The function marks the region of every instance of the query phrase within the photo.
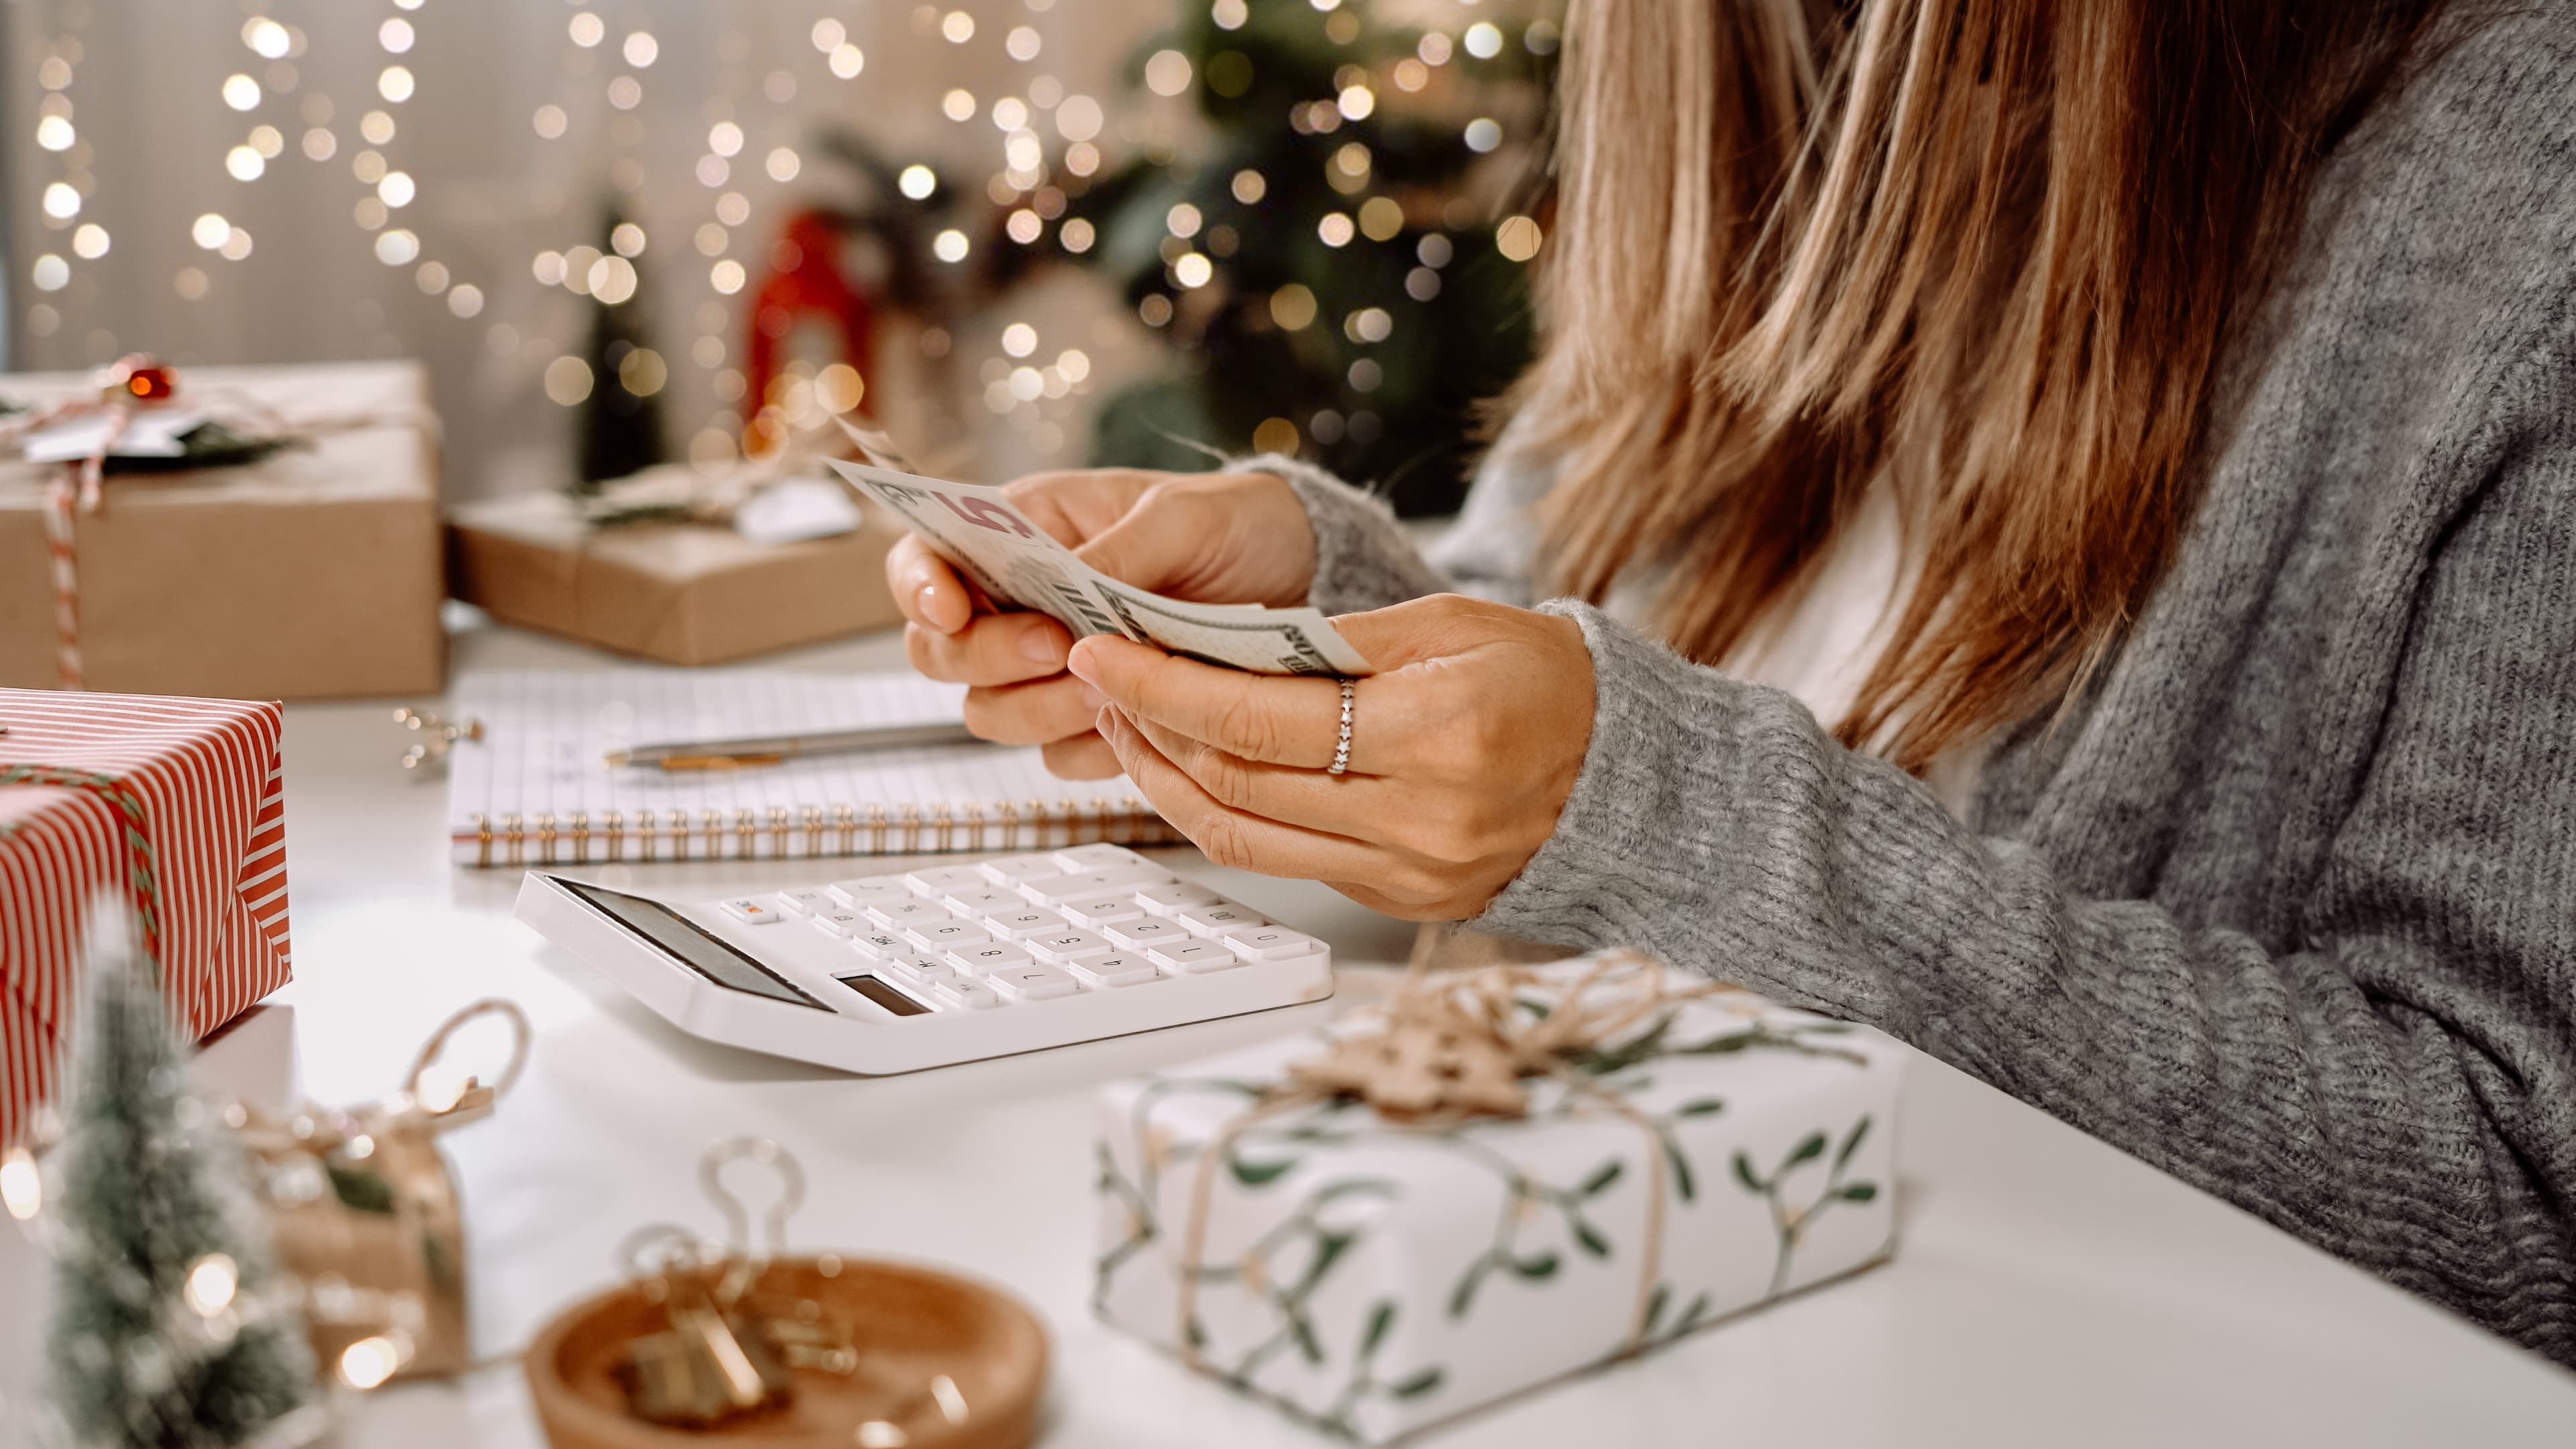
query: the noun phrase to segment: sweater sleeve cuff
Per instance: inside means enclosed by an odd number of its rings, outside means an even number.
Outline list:
[[[1231,463],[1232,468],[1274,474],[1290,484],[1306,512],[1314,537],[1316,566],[1309,604],[1328,614],[1361,612],[1452,589],[1450,581],[1423,560],[1385,503],[1307,463],[1278,454],[1264,454]]]
[[[1596,696],[1592,731],[1578,779],[1549,838],[1473,924],[1479,930],[1591,949],[1643,945],[1649,923],[1684,901],[1710,898],[1711,882],[1688,879],[1684,861],[1732,858],[1734,851],[1707,849],[1737,834],[1741,781],[1735,778],[1746,737],[1782,706],[1804,715],[1792,699],[1692,664],[1620,625],[1591,605],[1560,598],[1540,610],[1576,620],[1592,656]]]

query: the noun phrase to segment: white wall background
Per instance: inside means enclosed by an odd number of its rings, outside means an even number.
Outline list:
[[[1100,145],[1115,158],[1122,117],[1131,136],[1179,124],[1176,102],[1132,113],[1117,70],[1134,43],[1174,15],[1168,0],[940,0],[445,0],[37,0],[7,0],[0,156],[5,156],[11,365],[27,370],[91,366],[139,348],[182,362],[276,362],[406,354],[427,359],[448,430],[447,487],[451,498],[564,482],[574,414],[545,397],[545,364],[584,349],[592,302],[532,275],[537,253],[600,242],[600,209],[623,162],[633,189],[616,193],[650,238],[639,265],[658,348],[673,364],[662,404],[673,450],[732,411],[717,396],[718,374],[740,361],[744,296],[719,296],[693,237],[728,189],[751,205],[727,252],[753,271],[793,205],[830,196],[840,175],[810,148],[817,125],[859,126],[898,158],[932,160],[975,183],[999,168],[1003,134],[988,117],[994,98],[1059,90],[1099,98],[1114,118]],[[1060,274],[957,339],[956,366],[988,473],[1081,453],[1079,396],[1056,408],[1048,426],[979,414],[977,368],[1006,320],[1037,321],[1047,350],[1079,345],[1107,355],[1093,388],[1148,360],[1150,347],[1086,279]],[[389,267],[355,210],[377,190],[352,174],[367,111],[391,116],[395,134],[373,150],[416,181],[417,197],[386,223],[418,235],[419,260]],[[720,189],[694,177],[714,123],[730,120],[747,136]],[[226,154],[264,123],[285,143],[255,181],[227,174]],[[865,58],[856,78],[838,78],[811,35],[823,19],[838,21]],[[192,240],[192,224],[209,212],[250,234],[249,255],[231,261]],[[262,14],[296,30],[301,45],[282,65],[253,52],[244,25]],[[42,115],[67,105],[77,140],[59,152],[36,143]],[[783,184],[767,176],[762,160],[779,145],[801,152],[803,173]],[[413,94],[396,104],[378,95],[379,73],[395,63],[412,73]],[[59,181],[81,193],[76,217],[47,217],[42,198]],[[956,124],[939,107],[952,86],[977,95],[977,118]],[[720,336],[729,356],[714,370],[689,361],[697,338]],[[223,90],[235,73],[259,83],[256,105],[235,110]],[[84,223],[108,232],[106,254],[84,259],[72,243]],[[568,115],[563,137],[543,139],[531,119],[549,103]],[[597,15],[605,39],[585,49],[570,34],[576,14]],[[450,294],[426,295],[416,276],[428,260],[447,269]],[[975,19],[972,38],[954,44],[938,32],[951,9]],[[453,286],[478,287],[484,304],[470,319],[453,315]],[[68,270],[58,290],[38,290],[38,258],[52,255]],[[1012,59],[1006,37],[1025,25],[1040,41],[1033,60]],[[408,50],[388,53],[381,27],[398,18],[414,28]],[[642,88],[633,110],[612,107],[609,86],[626,76]],[[652,36],[651,63],[631,65],[621,51],[635,32]],[[329,160],[307,159],[303,141],[317,127],[334,138]],[[182,296],[184,270],[203,274],[203,296]]]

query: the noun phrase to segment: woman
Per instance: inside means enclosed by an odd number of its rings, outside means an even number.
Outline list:
[[[1572,944],[1636,946],[1889,1031],[2336,1252],[2565,1362],[2576,1362],[2576,260],[2576,6],[2540,3],[2493,15],[2409,0],[2015,6],[1988,0],[1592,0],[1570,16],[1542,353],[1457,527],[1430,563],[1359,493],[1275,457],[1209,477],[1055,474],[1016,484],[1023,502],[1109,573],[1192,598],[1325,606],[1380,671],[1355,687],[1345,774],[1337,684],[1234,674],[1021,614],[974,617],[959,581],[916,545],[889,562],[921,669],[970,684],[969,721],[991,738],[1040,742],[1065,774],[1120,770],[1221,863],[1326,881],[1376,909]],[[1975,781],[1959,815],[1924,774]]]

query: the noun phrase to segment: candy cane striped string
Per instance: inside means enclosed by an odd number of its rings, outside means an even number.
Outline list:
[[[85,689],[85,671],[79,643],[76,557],[73,540],[75,492],[67,475],[48,489],[44,513],[51,579],[53,583],[59,687],[76,692]]]
[[[85,666],[79,643],[75,513],[96,510],[102,489],[104,459],[129,425],[132,408],[114,404],[86,404],[49,413],[49,422],[104,406],[110,418],[90,456],[67,465],[46,492],[45,523],[51,580],[53,585],[59,686],[68,692],[85,690]]]

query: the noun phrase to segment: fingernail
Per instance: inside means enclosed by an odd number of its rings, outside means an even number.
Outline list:
[[[1071,673],[1088,684],[1097,684],[1094,656],[1096,651],[1086,646],[1088,641],[1078,641],[1068,655],[1067,666]]]
[[[935,628],[941,627],[937,613],[934,608],[937,592],[934,586],[924,583],[915,590],[917,616],[924,622]]]
[[[1021,648],[1024,656],[1034,663],[1054,663],[1062,652],[1053,639],[1045,630],[1033,628],[1022,634]]]

